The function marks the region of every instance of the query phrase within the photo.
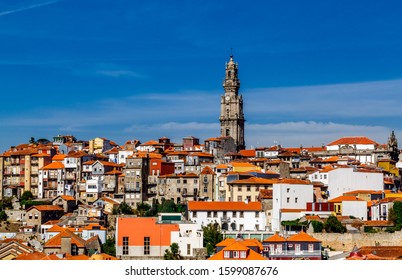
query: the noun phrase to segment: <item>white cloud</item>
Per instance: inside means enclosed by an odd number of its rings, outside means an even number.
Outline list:
[[[125,70],[99,70],[95,72],[101,75],[115,78],[124,77],[131,77],[140,78],[144,78],[144,76],[137,73],[133,71]]]
[[[329,123],[315,122],[286,122],[282,123],[262,124],[250,124],[246,125],[245,131],[246,145],[249,146],[269,146],[277,144],[280,144],[286,147],[303,145],[304,146],[316,146],[325,145],[339,138],[347,136],[365,136],[380,143],[385,143],[390,134],[393,129],[383,126],[375,126],[355,125],[327,122]],[[395,131],[397,137],[402,134],[402,131]]]
[[[399,108],[399,104],[394,100],[398,100],[402,90],[402,79],[398,80],[393,80],[355,83],[311,86],[267,88],[253,89],[245,91],[244,97],[246,109],[246,114],[250,114],[254,116],[258,114],[279,114],[285,116],[307,116],[311,119],[334,117],[369,117],[402,116],[402,112]]]
[[[28,10],[45,6],[57,3],[64,1],[65,0],[53,0],[55,1],[50,1],[34,4],[19,8],[12,9],[0,12],[0,16],[3,16],[16,13],[21,12]]]

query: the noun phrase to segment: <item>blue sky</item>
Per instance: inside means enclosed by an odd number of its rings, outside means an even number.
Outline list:
[[[225,64],[233,47],[234,59],[238,62],[246,121],[245,135],[247,147],[270,146],[278,143],[288,147],[322,145],[344,136],[363,135],[384,144],[393,129],[398,139],[402,134],[402,112],[399,105],[402,87],[402,1],[291,1],[207,1],[58,0],[0,0],[0,92],[2,97],[0,115],[0,152],[7,150],[10,146],[28,142],[30,137],[51,139],[58,134],[74,135],[78,139],[107,138],[121,144],[130,139],[138,139],[143,142],[165,136],[179,143],[184,136],[197,136],[202,141],[207,138],[219,136],[219,105]]]

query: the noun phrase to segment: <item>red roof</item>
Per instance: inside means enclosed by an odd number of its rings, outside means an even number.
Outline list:
[[[344,137],[327,144],[327,146],[346,145],[346,144],[351,145],[359,144],[362,145],[370,145],[370,144],[374,145],[378,144],[378,143],[364,136],[351,136],[349,137]]]

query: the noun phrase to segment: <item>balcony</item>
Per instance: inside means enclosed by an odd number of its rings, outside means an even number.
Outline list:
[[[231,221],[230,217],[224,216],[225,217],[221,217],[221,223],[230,223]]]
[[[126,187],[125,188],[125,192],[133,192],[140,193],[141,191],[141,189],[140,188]]]

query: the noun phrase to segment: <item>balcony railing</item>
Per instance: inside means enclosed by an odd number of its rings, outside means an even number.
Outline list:
[[[125,187],[125,191],[128,192],[141,192],[141,189],[139,188]]]
[[[283,250],[281,251],[277,250],[273,251],[275,252],[268,251],[269,255],[269,257],[274,257],[289,256],[293,256],[297,258],[311,256],[320,256],[321,254],[321,250],[315,250],[311,251],[307,250],[302,250],[297,252],[293,250]]]

